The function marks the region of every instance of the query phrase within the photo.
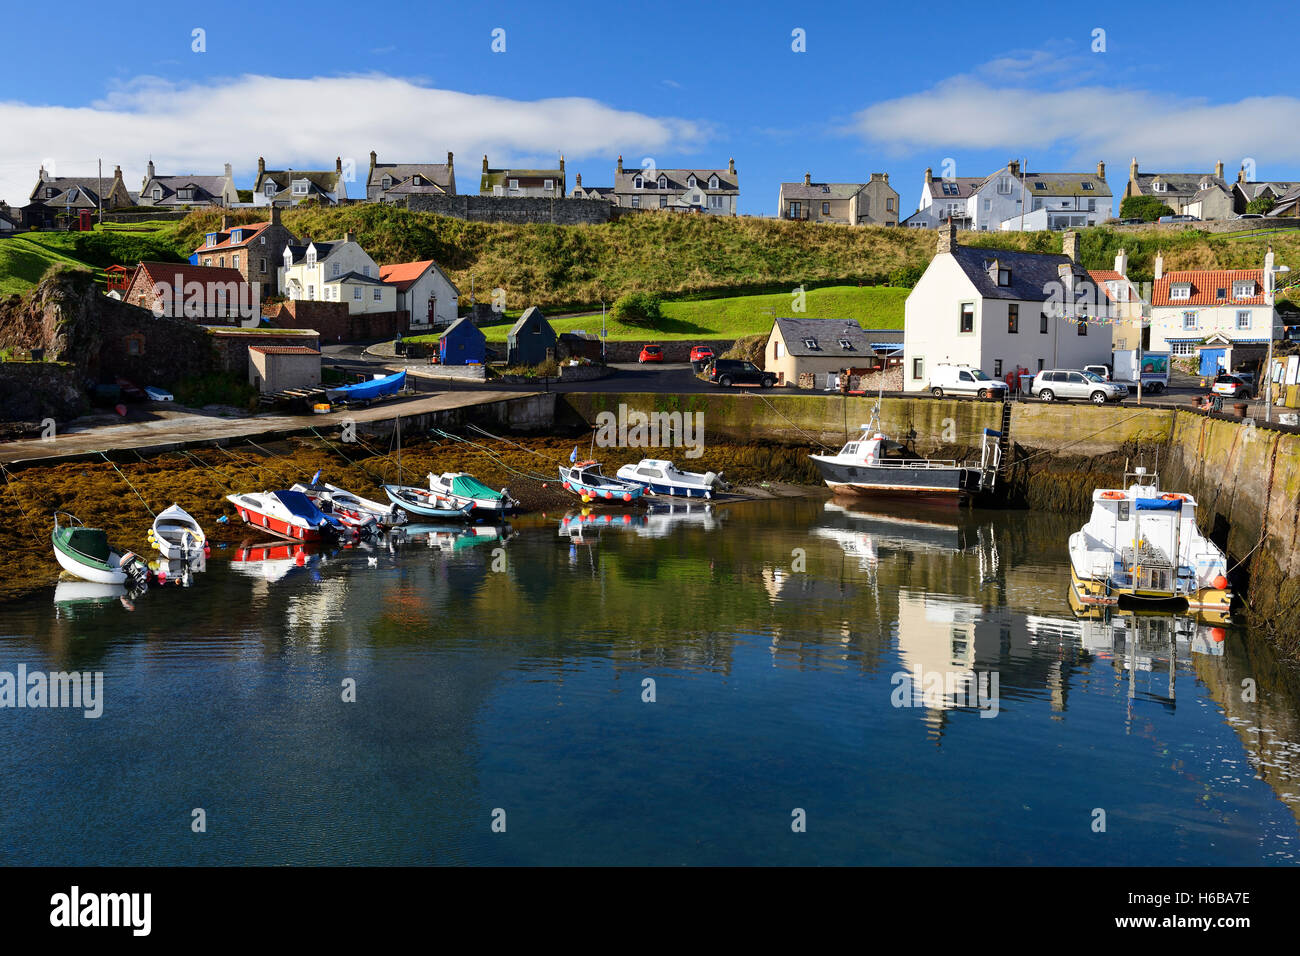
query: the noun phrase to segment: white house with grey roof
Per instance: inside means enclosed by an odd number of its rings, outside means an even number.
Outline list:
[[[1013,160],[989,176],[973,190],[968,203],[968,212],[973,228],[978,231],[1060,230],[1093,226],[1113,216],[1113,197],[1105,176],[1105,163],[1099,161],[1095,172],[1067,172],[1063,173],[1031,172],[1024,170],[1018,160]]]
[[[201,207],[232,207],[239,201],[238,192],[234,184],[231,163],[225,163],[223,175],[197,175],[161,176],[156,173],[154,162],[149,159],[138,200],[140,206],[179,208],[188,206]]]
[[[659,209],[683,212],[698,212],[715,215],[738,215],[738,175],[733,158],[726,169],[704,168],[660,168],[648,163],[643,167],[625,171],[621,154],[617,160],[614,191],[614,203],[622,208]]]
[[[259,157],[257,175],[254,182],[253,197],[254,205],[261,206],[277,205],[282,207],[297,205],[310,199],[322,205],[335,205],[347,198],[346,181],[347,177],[341,157],[337,157],[334,171],[268,170],[263,157]]]
[[[1047,368],[1081,368],[1086,364],[1107,364],[1111,358],[1111,328],[1099,318],[1110,309],[1105,291],[1077,261],[1078,235],[1070,231],[1063,236],[1064,255],[961,246],[954,223],[940,230],[936,254],[906,300],[904,334],[904,390],[927,392],[934,367],[939,364],[967,365],[1000,379],[1019,366],[1033,372]]]
[[[340,241],[292,243],[286,246],[283,255],[283,264],[279,270],[279,284],[284,293],[292,300],[339,302],[347,304],[350,313],[392,312],[397,309],[397,288],[382,279],[380,268],[356,241],[355,233],[348,231]]]
[[[905,227],[933,228],[950,221],[956,224],[958,228],[970,228],[968,201],[974,191],[984,180],[979,177],[958,177],[934,178],[932,168],[926,167],[918,210],[901,223]]]

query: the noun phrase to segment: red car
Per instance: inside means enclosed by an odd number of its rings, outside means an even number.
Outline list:
[[[660,346],[652,345],[645,345],[639,354],[639,363],[654,362],[662,363],[664,360],[663,350]]]
[[[708,346],[697,346],[691,349],[689,361],[693,363],[699,361],[712,361],[715,357],[714,350]]]

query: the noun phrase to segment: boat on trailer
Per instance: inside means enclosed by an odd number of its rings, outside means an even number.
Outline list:
[[[169,561],[182,561],[189,563],[208,553],[208,544],[198,521],[175,503],[156,516],[149,533],[149,542]]]
[[[721,474],[712,472],[703,473],[682,471],[671,461],[654,459],[643,459],[638,463],[621,466],[616,473],[618,479],[640,485],[648,493],[661,496],[711,499],[728,487]]]
[[[74,515],[62,511],[54,513],[54,527],[51,538],[56,559],[64,571],[84,581],[107,585],[144,584],[148,577],[147,565],[130,551],[121,552],[111,547],[103,530],[87,527]],[[60,524],[59,515],[69,519],[66,524]]]
[[[1232,598],[1225,553],[1196,527],[1196,500],[1189,494],[1161,492],[1158,475],[1138,466],[1131,473],[1126,469],[1123,489],[1094,489],[1089,521],[1068,539],[1072,597],[1085,607],[1125,604],[1184,604],[1189,610],[1217,620],[1227,620]]]
[[[612,501],[630,502],[641,498],[645,492],[644,486],[617,478],[612,478],[603,474],[599,463],[593,460],[579,461],[570,467],[560,466],[558,470],[560,479],[565,489],[577,495],[585,501]]]
[[[978,466],[952,460],[936,460],[907,455],[900,443],[887,439],[880,429],[877,406],[870,422],[861,426],[860,436],[846,443],[836,455],[808,455],[819,470],[826,485],[837,495],[890,497],[895,496],[922,497],[956,502],[993,489],[1001,462],[1001,431],[984,427],[981,442],[981,460]]]
[[[508,489],[493,490],[467,473],[453,472],[436,475],[431,472],[427,474],[430,492],[443,498],[448,506],[456,507],[468,501],[473,503],[476,516],[498,515],[502,516],[518,507],[518,502],[510,496]]]

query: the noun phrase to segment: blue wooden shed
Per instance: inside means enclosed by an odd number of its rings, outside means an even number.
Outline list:
[[[444,365],[483,364],[485,357],[485,334],[464,316],[451,323],[439,338],[439,362]]]

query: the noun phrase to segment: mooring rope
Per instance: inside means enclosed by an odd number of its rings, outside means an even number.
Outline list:
[[[150,507],[148,503],[121,470],[102,450],[100,453],[104,460],[109,463],[124,481],[138,497],[153,517],[157,518],[157,513]]]
[[[474,447],[486,455],[499,467],[508,473],[529,481],[546,482],[553,480],[550,476],[545,476],[537,474],[530,474],[517,470],[503,461],[488,448],[468,439],[445,432],[440,429],[434,428],[430,431],[448,439]]]
[[[798,432],[811,440],[810,444],[814,444],[823,449],[830,450],[830,446],[805,431],[778,410],[762,394],[755,396],[766,405],[780,417],[794,428]],[[847,400],[845,403],[845,414],[847,417]]]
[[[469,427],[479,433],[489,438],[512,445],[546,461],[550,464],[558,463],[560,459],[553,458],[542,454],[519,443],[501,436],[497,436],[476,425],[471,423]]]
[[[381,484],[386,480],[383,477],[373,472],[364,465],[357,461],[351,459],[340,449],[335,446],[327,439],[322,435],[316,431],[314,427],[308,427],[312,433],[352,466],[360,469],[372,478],[379,480]]]
[[[29,530],[32,534],[34,539],[40,547],[44,547],[44,542],[41,537],[37,532],[34,523],[23,507],[15,489],[14,484],[18,481],[13,474],[6,469],[0,463],[0,471],[6,478],[6,484],[14,498],[19,510],[28,526]]]

